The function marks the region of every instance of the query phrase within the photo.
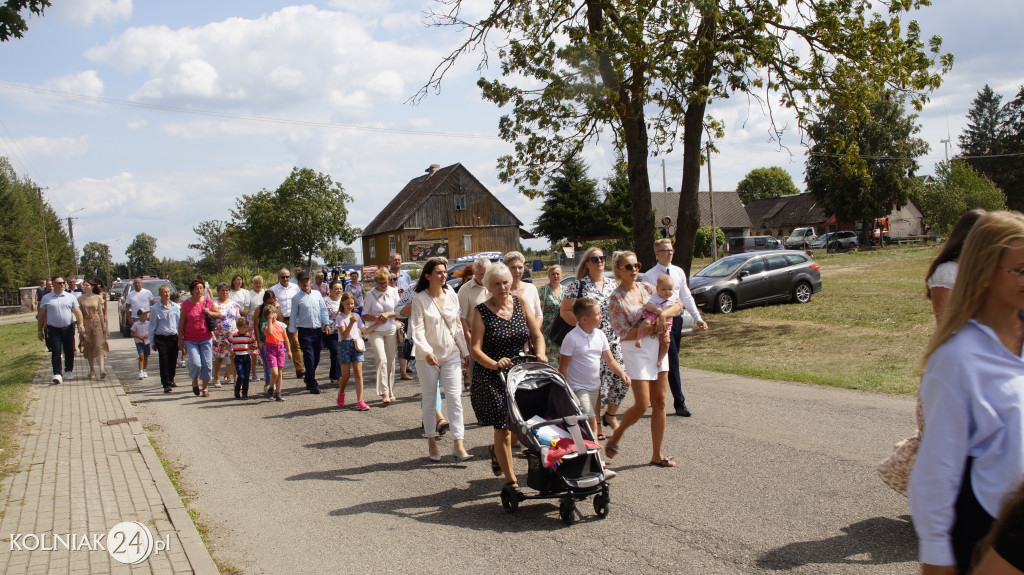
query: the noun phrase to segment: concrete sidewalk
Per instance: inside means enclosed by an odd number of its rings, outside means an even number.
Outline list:
[[[56,386],[51,382],[49,354],[34,379],[21,429],[22,437],[20,450],[11,461],[14,471],[0,486],[0,572],[8,575],[44,573],[191,573],[212,574],[218,571],[178,495],[167,476],[120,383],[112,369],[106,379],[87,380],[88,364],[83,360],[77,361],[73,380]],[[149,529],[155,542],[166,545],[166,549],[155,550],[136,566],[115,560],[111,551],[124,541],[109,532],[121,522],[139,522]],[[102,548],[91,543],[102,534]],[[81,544],[88,537],[89,545]]]

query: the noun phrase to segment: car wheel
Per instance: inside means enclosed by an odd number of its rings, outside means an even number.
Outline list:
[[[809,302],[812,296],[812,287],[806,282],[801,281],[793,288],[793,302],[802,304]]]
[[[734,296],[729,292],[720,292],[715,300],[715,311],[725,314],[731,313],[734,309],[735,305]]]

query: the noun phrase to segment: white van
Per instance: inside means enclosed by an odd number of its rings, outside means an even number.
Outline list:
[[[785,249],[806,249],[809,242],[816,238],[817,235],[813,227],[807,227],[803,228],[796,228],[789,237],[788,236],[784,242]]]

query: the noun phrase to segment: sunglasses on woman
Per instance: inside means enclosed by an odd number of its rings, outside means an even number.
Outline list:
[[[641,268],[639,263],[635,263],[637,264],[625,264],[621,266],[624,269],[630,272],[637,271],[637,272],[641,271]]]
[[[592,263],[601,263],[606,261],[606,257],[603,255],[599,256],[590,256],[589,258],[589,262]]]

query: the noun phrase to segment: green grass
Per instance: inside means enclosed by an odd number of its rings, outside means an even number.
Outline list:
[[[8,473],[8,461],[14,454],[18,446],[18,424],[25,405],[29,387],[45,351],[43,344],[37,340],[37,325],[33,322],[17,324],[0,325],[0,404],[0,462],[0,480]]]
[[[890,393],[910,394],[917,392],[920,376],[918,362],[935,326],[930,304],[925,295],[924,274],[938,251],[934,248],[910,248],[836,254],[814,253],[821,268],[824,289],[805,305],[784,304],[743,309],[728,315],[703,314],[710,327],[709,332],[683,337],[679,363],[687,367],[764,378]]]

